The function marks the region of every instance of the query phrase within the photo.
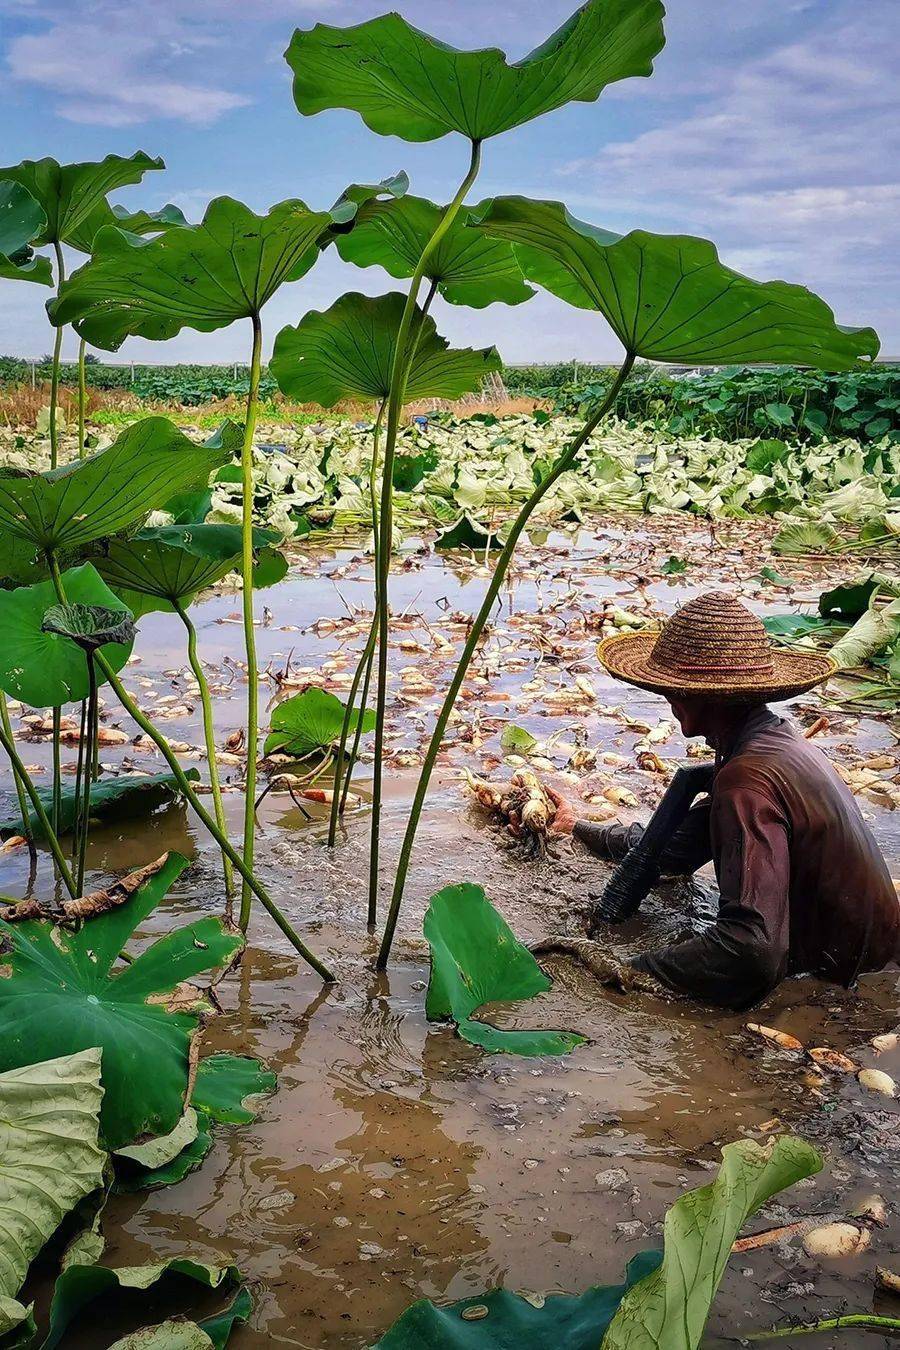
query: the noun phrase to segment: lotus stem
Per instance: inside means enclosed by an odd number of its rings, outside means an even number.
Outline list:
[[[258,742],[258,665],[254,624],[253,580],[253,448],[258,406],[258,397],[261,368],[262,330],[259,315],[255,313],[252,317],[253,337],[249,388],[241,457],[242,488],[242,606],[248,686],[247,717],[247,753],[243,842],[243,856],[247,868],[252,872],[255,836],[255,807]],[[239,922],[240,931],[246,933],[249,922],[251,899],[251,888],[245,876],[242,887]]]
[[[82,337],[79,344],[78,359],[78,454],[79,460],[83,460],[85,453],[85,425],[86,403],[86,370],[85,366],[86,348],[86,340]]]
[[[58,834],[61,809],[61,711],[60,707],[53,707],[52,714],[52,820],[54,833]]]
[[[71,897],[76,899],[78,893],[56,833],[53,829],[39,794],[18,754],[12,736],[7,736],[5,724],[0,731],[0,745],[9,757],[14,774],[22,783],[27,793],[42,830],[46,838],[58,872]]]
[[[51,458],[51,469],[56,469],[58,461],[58,440],[57,417],[60,376],[60,363],[63,332],[63,326],[56,326],[51,373],[51,384],[49,414],[49,431]],[[57,297],[60,288],[65,279],[65,264],[61,246],[57,239],[54,243],[57,267]]]
[[[853,1327],[870,1331],[900,1333],[900,1318],[885,1317],[873,1314],[849,1314],[825,1319],[815,1323],[781,1327],[768,1331],[753,1334],[746,1339],[753,1343],[770,1340],[837,1330]]]
[[[335,847],[338,820],[343,811],[341,788],[345,751],[357,691],[364,669],[370,677],[372,657],[377,629],[378,606],[376,598],[372,624],[349,690],[335,761],[333,796],[329,823],[328,846]],[[385,404],[383,399],[378,410],[373,430],[373,443],[369,482],[373,536],[374,568],[377,580],[378,559],[377,469],[379,452],[379,443]],[[361,735],[361,725],[365,704],[366,692],[361,701],[353,752],[347,765],[347,784],[352,775],[355,754]],[[345,783],[343,799],[346,798],[347,787]],[[364,686],[368,689],[368,677]]]
[[[30,857],[33,863],[36,858],[37,852],[29,816],[25,783],[18,770],[13,764],[13,776],[22,822],[22,832],[27,842]],[[0,723],[8,741],[12,744],[14,737],[5,693],[0,689]]]
[[[424,249],[412,278],[398,332],[391,374],[382,479],[379,525],[379,550],[376,563],[376,604],[378,616],[378,673],[374,751],[368,911],[368,923],[374,925],[377,915],[382,773],[386,714],[389,625],[389,579],[393,532],[392,480],[395,451],[411,356],[408,351],[419,290],[430,259],[458,215],[467,194],[477,176],[481,161],[481,141],[472,140],[469,168],[461,184]]]
[[[222,794],[219,779],[213,710],[209,686],[202,663],[199,659],[196,628],[179,600],[173,598],[172,603],[187,632],[188,658],[200,692],[205,743],[216,822],[222,834],[228,834]],[[222,858],[226,898],[225,914],[228,921],[232,919],[234,884],[233,868],[227,855],[223,851]]]
[[[413,846],[431,776],[450,716],[473,655],[491,614],[519,538],[534,510],[546,493],[574,463],[579,452],[597,426],[614,406],[620,390],[631,370],[635,357],[629,351],[607,395],[589,416],[580,431],[561,454],[552,470],[535,489],[516,517],[497,562],[483,602],[471,627],[452,681],[442,704],[423,764],[400,852],[388,916],[376,967],[384,970],[388,961],[401,905]]]
[[[125,710],[145,734],[149,736],[162,754],[189,805],[266,910],[297,951],[325,982],[332,982],[335,976],[308,948],[268,893],[221,831],[198,797],[165,737],[134,701],[103,654],[99,649],[95,657],[97,666]],[[67,603],[57,560],[51,554],[49,563],[57,595],[61,603]]]
[[[77,757],[74,795],[75,803],[75,812],[73,826],[72,858],[73,862],[77,859],[80,824],[80,810],[82,795],[82,776],[86,766],[85,752],[88,739],[88,702],[84,698],[81,703],[78,749]],[[91,772],[88,758],[87,771]]]

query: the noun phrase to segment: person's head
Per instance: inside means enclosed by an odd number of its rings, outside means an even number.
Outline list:
[[[716,747],[727,743],[749,715],[766,706],[761,700],[747,703],[729,703],[715,700],[704,695],[670,695],[668,700],[684,736],[688,738],[703,736],[711,746]]]

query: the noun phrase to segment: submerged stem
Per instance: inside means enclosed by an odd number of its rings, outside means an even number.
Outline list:
[[[227,834],[227,826],[218,771],[213,710],[209,687],[204,668],[198,654],[196,628],[179,600],[173,598],[172,603],[187,632],[188,658],[199,688],[200,694],[205,744],[215,816],[219,828],[223,834]],[[222,855],[226,897],[226,918],[232,920],[234,881],[232,865],[224,851]]]
[[[261,367],[262,330],[259,314],[252,314],[253,337],[248,398],[241,456],[242,492],[242,606],[248,686],[247,721],[247,754],[243,843],[243,856],[247,868],[252,870],[254,857],[258,727],[258,667],[254,623],[253,587],[253,450]],[[251,888],[245,877],[242,885],[239,924],[241,931],[246,933],[250,917]]]
[[[900,1334],[900,1318],[885,1317],[874,1314],[849,1314],[821,1320],[815,1323],[781,1327],[768,1331],[757,1333],[747,1338],[750,1342],[757,1343],[769,1340],[824,1332],[854,1327],[859,1329]]]
[[[246,865],[240,854],[235,850],[202,804],[165,737],[134,701],[103,654],[101,648],[95,657],[98,668],[125,710],[145,734],[149,736],[162,754],[188,803],[235,868],[297,951],[326,982],[334,981],[334,975],[307,947],[260,882]],[[61,603],[67,603],[57,561],[52,555],[48,559],[57,595]]]
[[[497,562],[482,604],[472,624],[452,681],[442,704],[423,764],[399,856],[388,917],[377,962],[378,969],[384,969],[388,960],[401,904],[416,833],[432,773],[448,721],[474,652],[489,618],[519,538],[532,513],[545,494],[574,463],[579,452],[597,426],[613,407],[621,387],[629,375],[635,359],[633,353],[628,353],[607,395],[589,416],[580,431],[558,458],[553,469],[535,488],[515,519]]]
[[[410,342],[418,294],[430,259],[458,215],[467,194],[479,171],[481,158],[481,141],[472,140],[469,168],[458,190],[424,249],[412,278],[398,332],[392,367],[382,477],[376,595],[378,622],[378,673],[374,751],[368,911],[368,923],[373,926],[376,918],[379,862],[382,774],[386,713],[389,624],[389,578],[393,531],[392,480],[395,451],[411,358],[414,352]]]

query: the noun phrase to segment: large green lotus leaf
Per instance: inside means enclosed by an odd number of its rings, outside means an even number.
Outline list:
[[[56,242],[73,244],[86,220],[109,193],[123,186],[139,182],[147,171],[164,169],[164,161],[139,151],[127,158],[111,154],[99,162],[72,163],[63,165],[50,157],[35,161],[26,160],[17,165],[0,169],[0,180],[13,180],[23,185],[40,204],[47,222],[33,240],[38,246]]]
[[[442,297],[452,303],[481,308],[497,301],[516,305],[530,298],[535,292],[524,280],[511,246],[504,240],[491,238],[470,229],[459,215],[429,258],[426,277],[435,282]],[[395,278],[411,277],[445,210],[423,198],[405,196],[397,200],[373,200],[360,207],[352,230],[336,239],[336,246],[342,258],[359,266],[380,266]],[[483,210],[486,202],[473,210]]]
[[[17,1067],[44,1053],[47,1047],[71,1053],[95,1045],[103,1049],[101,1134],[108,1149],[116,1149],[146,1137],[169,1134],[183,1114],[188,1086],[191,1043],[199,1025],[196,1011],[170,1011],[168,998],[182,981],[229,962],[242,945],[240,936],[228,930],[220,919],[208,916],[165,934],[114,975],[112,965],[135,929],[154,910],[188,862],[173,853],[122,904],[88,921],[78,932],[67,932],[43,920],[0,925],[0,936],[5,937],[3,963],[9,974],[0,981],[0,1021],[5,1028],[0,1049],[0,1067]]]
[[[0,591],[0,690],[36,708],[58,707],[87,698],[90,689],[86,654],[75,642],[59,633],[44,630],[45,616],[56,607],[56,593],[53,582],[49,580],[11,591]],[[127,608],[102,580],[90,563],[63,573],[63,584],[69,601],[86,606],[101,606],[131,618]],[[117,672],[125,665],[133,648],[133,637],[125,642],[109,642],[98,650]]]
[[[465,883],[445,888],[432,897],[424,922],[424,934],[431,949],[431,972],[426,999],[426,1016],[432,1020],[455,1019],[461,1037],[493,1053],[506,1052],[529,1056],[565,1054],[584,1042],[585,1038],[573,1032],[500,1030],[470,1018],[485,1003],[526,999],[550,989],[551,983],[529,950],[517,940],[503,918],[489,902],[481,886]]]
[[[194,1282],[205,1289],[224,1291],[241,1283],[241,1272],[234,1266],[217,1267],[183,1259],[174,1259],[162,1263],[133,1267],[110,1268],[95,1264],[69,1265],[56,1280],[51,1304],[48,1334],[39,1350],[51,1350],[64,1343],[63,1339],[72,1323],[82,1312],[96,1301],[101,1299],[104,1312],[108,1317],[110,1305],[118,1294],[151,1290],[162,1281],[172,1277]],[[237,1307],[223,1340],[216,1340],[207,1332],[207,1341],[144,1341],[155,1350],[181,1350],[182,1345],[223,1347],[235,1320],[242,1320],[250,1313],[246,1301],[242,1302],[199,1324],[201,1329],[227,1324],[228,1313]],[[131,1346],[142,1346],[142,1341],[131,1339]],[[116,1345],[129,1346],[129,1337]]]
[[[351,27],[339,28],[319,24],[310,30],[297,30],[285,55],[294,75],[294,100],[300,112],[307,115],[338,107],[357,111],[374,132],[414,141],[430,141],[455,130],[475,141],[494,136],[572,101],[593,102],[607,85],[630,76],[651,74],[653,60],[664,44],[661,0],[589,0],[543,44],[519,62],[510,63],[498,48],[462,52],[419,31],[394,12]]]
[[[503,196],[470,216],[473,227],[512,243],[523,274],[574,306],[601,311],[627,351],[650,360],[690,364],[789,363],[837,370],[853,368],[861,357],[873,358],[879,350],[878,337],[872,328],[848,329],[836,324],[830,306],[806,288],[781,281],[757,282],[723,265],[712,242],[692,236],[654,234],[637,229],[622,237],[571,217],[562,203]]]
[[[101,1054],[97,1047],[36,1064],[30,1061],[41,1053],[36,1049],[23,1066],[0,1074],[1,1129],[0,1134],[0,1336],[5,1336],[27,1319],[28,1311],[15,1300],[32,1260],[71,1210],[101,1183],[106,1157],[98,1144],[98,1120],[101,1103]]]
[[[332,745],[340,736],[346,707],[335,695],[316,687],[311,687],[277,704],[272,716],[271,729],[264,745],[264,754],[280,753],[302,758],[323,750]],[[366,708],[362,713],[362,732],[366,733],[374,729],[376,713]],[[350,732],[354,733],[360,718],[360,712],[357,708],[350,717]]]
[[[144,613],[149,609],[173,610],[173,602],[186,606],[199,593],[228,574],[240,562],[242,545],[240,526],[227,524],[173,525],[147,528],[126,539],[113,539],[103,544],[92,560],[100,575],[121,595],[150,597],[163,603],[140,607]],[[261,548],[281,538],[276,532],[256,528],[253,533],[254,547]]]
[[[213,471],[230,461],[241,440],[241,429],[229,422],[204,444],[195,444],[164,417],[148,417],[125,429],[112,445],[90,457],[41,474],[25,474],[11,470],[0,471],[0,527],[46,551],[71,550],[129,527],[182,491],[205,484]]]
[[[218,1123],[247,1124],[255,1119],[258,1110],[245,1105],[246,1100],[277,1090],[277,1077],[275,1073],[264,1068],[260,1062],[252,1058],[222,1053],[203,1058],[199,1063],[191,1099],[192,1104]]]
[[[334,220],[330,212],[313,212],[300,200],[287,200],[274,206],[262,217],[234,199],[223,197],[212,200],[200,224],[172,228],[149,239],[111,226],[100,231],[95,240],[93,258],[71,276],[48,307],[54,324],[73,323],[80,335],[95,346],[115,350],[129,336],[137,335],[156,340],[168,339],[187,327],[207,333],[257,313],[282,284],[302,278],[319,256],[318,242]]]
[[[763,1146],[749,1139],[724,1146],[719,1174],[713,1183],[685,1194],[667,1213],[664,1225],[664,1254],[661,1266],[626,1293],[602,1341],[605,1350],[697,1350],[734,1241],[744,1223],[778,1192],[821,1170],[822,1158],[805,1140],[785,1135]]]
[[[40,204],[22,184],[14,181],[0,181],[0,279],[26,280],[52,286],[52,271],[49,259],[34,256],[29,244],[40,235],[46,224],[46,215]]]
[[[339,298],[326,312],[309,311],[296,327],[284,327],[276,338],[269,369],[289,398],[330,407],[342,399],[357,398],[382,400],[389,392],[397,334],[406,299],[400,292],[372,298],[352,291]],[[417,343],[404,394],[408,401],[429,397],[454,399],[479,387],[485,376],[503,367],[496,348],[451,350],[447,340],[439,335],[431,315],[420,316],[412,340]]]
[[[102,778],[91,784],[90,820],[111,821],[146,815],[162,805],[170,803],[179,797],[181,789],[174,775],[168,772],[150,775],[138,774],[109,779]],[[72,832],[79,806],[75,788],[64,784],[62,789],[59,820],[59,834],[64,835]],[[21,833],[21,818],[17,809],[9,816],[0,820],[0,840]],[[36,791],[49,815],[52,807],[53,788],[38,787]],[[42,827],[33,810],[28,814],[32,836],[40,841],[43,836]],[[187,778],[195,783],[201,776],[195,768],[185,770]]]
[[[641,1252],[628,1263],[624,1284],[589,1288],[583,1295],[549,1294],[539,1307],[528,1298],[505,1289],[495,1289],[482,1296],[470,1297],[442,1308],[425,1299],[409,1307],[373,1350],[456,1350],[574,1350],[598,1350],[604,1332],[626,1292],[658,1266],[662,1255],[655,1251]],[[471,1308],[486,1308],[487,1314],[468,1321],[464,1315]]]

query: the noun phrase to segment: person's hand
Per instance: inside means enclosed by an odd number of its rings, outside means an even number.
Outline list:
[[[545,791],[547,796],[556,808],[555,814],[549,825],[549,832],[561,835],[571,835],[578,818],[572,804],[563,795],[553,788],[545,785]]]

